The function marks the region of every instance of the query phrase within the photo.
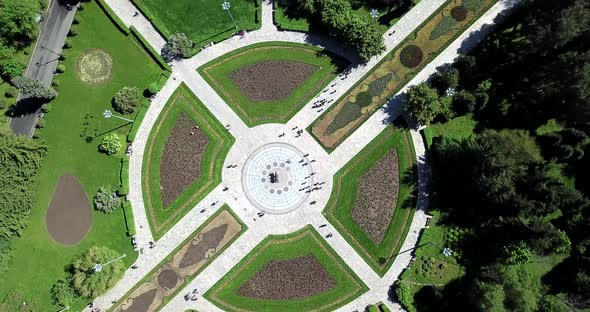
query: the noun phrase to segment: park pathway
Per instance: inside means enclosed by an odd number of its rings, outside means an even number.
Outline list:
[[[130,198],[134,211],[139,246],[144,248],[137,261],[138,269],[127,271],[121,281],[104,295],[96,299],[96,306],[106,308],[121,297],[225,203],[233,209],[249,229],[168,303],[162,311],[182,311],[191,308],[201,311],[220,311],[201,296],[197,301],[184,301],[183,295],[196,287],[202,295],[266,236],[290,233],[308,224],[317,228],[320,224],[328,223],[327,227],[318,230],[323,235],[333,233],[333,237],[326,240],[370,288],[368,292],[339,309],[343,311],[363,309],[366,305],[382,301],[394,310],[401,310],[400,306],[387,300],[389,288],[409,262],[420,231],[425,226],[430,172],[425,156],[425,146],[419,131],[412,128],[411,135],[416,152],[419,179],[418,206],[409,231],[401,250],[390,269],[383,278],[379,278],[355,251],[324,218],[321,211],[329,200],[333,175],[387,126],[389,120],[395,119],[402,111],[403,92],[410,86],[424,81],[441,65],[451,62],[458,54],[469,50],[491,30],[494,18],[511,5],[512,0],[503,0],[496,4],[427,66],[387,104],[388,109],[378,111],[331,154],[327,154],[306,131],[298,140],[290,130],[294,125],[304,129],[319,115],[309,108],[318,99],[336,100],[383,58],[386,53],[374,58],[364,66],[355,63],[347,70],[348,74],[336,78],[331,84],[336,92],[321,92],[286,124],[268,124],[249,129],[230,108],[196,72],[196,68],[221,55],[241,47],[260,42],[277,41],[299,42],[320,46],[355,61],[350,51],[342,48],[332,39],[303,33],[279,31],[272,24],[272,3],[263,1],[263,26],[259,30],[251,32],[241,39],[235,36],[205,49],[189,59],[174,62],[172,76],[154,99],[138,132],[130,162]],[[253,149],[267,142],[284,142],[305,148],[316,161],[317,181],[326,181],[324,190],[311,193],[309,200],[317,200],[317,205],[307,205],[285,215],[267,215],[262,219],[256,217],[257,209],[248,202],[242,189],[238,169],[223,169],[221,184],[211,192],[158,241],[153,249],[147,248],[147,243],[153,240],[147,221],[141,187],[141,169],[144,149],[149,133],[164,105],[181,82],[185,83],[217,117],[221,123],[230,125],[230,132],[238,139],[223,164],[242,164]],[[396,23],[384,36],[388,53],[444,2],[443,0],[422,1]],[[136,8],[127,0],[105,0],[126,25],[134,25],[158,51],[165,41],[142,14],[133,18]],[[289,133],[285,137],[277,138],[276,133]],[[220,189],[225,186],[230,188],[226,193]],[[390,37],[386,34],[395,31]]]

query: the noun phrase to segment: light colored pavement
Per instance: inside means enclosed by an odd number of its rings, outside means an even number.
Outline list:
[[[292,127],[304,128],[316,118],[318,114],[310,114],[309,108],[317,98],[337,99],[385,55],[377,57],[365,66],[350,67],[348,76],[337,77],[333,83],[337,92],[331,95],[327,92],[321,93],[290,121],[286,124],[269,124],[248,128],[230,108],[196,72],[197,67],[221,55],[237,48],[258,42],[273,41],[309,42],[311,36],[299,33],[277,31],[275,27],[265,26],[272,11],[270,3],[264,2],[263,7],[263,28],[248,34],[242,39],[235,37],[205,49],[192,58],[173,63],[173,76],[153,101],[139,130],[130,162],[130,198],[134,211],[139,245],[146,251],[137,260],[138,269],[127,271],[122,280],[106,294],[96,299],[96,306],[103,308],[109,307],[112,301],[120,298],[222,205],[226,202],[246,225],[250,228],[189,284],[184,289],[198,289],[202,295],[236,264],[255,246],[267,236],[291,233],[310,223],[316,228],[321,224],[329,225],[318,230],[323,236],[331,232],[334,236],[326,240],[369,287],[369,291],[340,309],[344,311],[363,309],[366,305],[382,301],[394,310],[401,310],[400,306],[387,299],[389,288],[409,262],[420,231],[425,226],[430,178],[430,170],[425,158],[425,145],[418,130],[410,130],[418,164],[419,186],[417,210],[401,250],[390,269],[383,278],[379,278],[346,241],[328,222],[320,212],[328,202],[332,186],[332,176],[387,126],[387,120],[392,120],[401,113],[403,94],[407,86],[387,104],[390,109],[378,111],[329,156],[306,131],[297,139]],[[181,81],[185,82],[188,86],[215,115],[223,125],[230,124],[230,131],[236,138],[236,142],[226,157],[221,184],[199,203],[156,243],[156,247],[152,249],[145,247],[152,238],[144,208],[141,186],[141,164],[146,142],[150,131],[164,105]],[[316,160],[313,165],[316,181],[327,182],[321,189],[310,193],[309,201],[317,201],[315,205],[306,205],[290,213],[279,215],[266,214],[262,219],[256,215],[258,211],[247,199],[241,184],[241,169],[247,158],[256,148],[271,142],[282,142],[290,144],[309,154],[308,158]],[[465,51],[487,34],[479,31],[486,24],[492,24],[493,19],[507,7],[508,1],[501,1],[493,7],[417,75],[408,85],[416,84],[426,80],[438,67],[453,60],[460,51]],[[386,36],[388,52],[436,9],[444,0],[422,1],[389,30],[397,30],[392,36]],[[162,38],[149,25],[145,25],[145,17],[133,18],[134,8],[128,1],[106,0],[125,23],[133,23],[156,48]],[[183,311],[189,308],[194,308],[200,311],[218,311],[219,309],[201,297],[196,301],[184,301],[183,296],[187,291],[182,290],[162,311]],[[340,49],[331,41],[320,41],[320,45],[346,55],[347,51]],[[224,168],[230,164],[236,164],[239,168]],[[279,138],[277,134],[284,133],[288,134]],[[226,186],[230,189],[225,192],[221,190]]]
[[[53,0],[44,14],[44,19],[40,25],[41,31],[34,50],[33,55],[28,65],[25,75],[26,77],[37,80],[48,86],[51,84],[55,70],[59,61],[59,55],[61,52],[76,11],[76,6],[70,12],[56,0]],[[24,112],[22,115],[14,117],[10,120],[10,128],[15,134],[20,135],[32,136],[40,108],[31,112]],[[17,102],[23,99],[20,93]]]

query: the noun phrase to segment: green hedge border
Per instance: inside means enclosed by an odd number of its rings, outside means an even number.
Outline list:
[[[160,55],[149,43],[134,26],[130,26],[132,27],[129,27],[131,33],[144,48],[148,53],[156,62],[163,70],[167,71],[172,72],[172,68],[164,60]]]
[[[116,15],[104,0],[96,0],[96,1],[101,8],[106,14],[112,22],[116,25],[118,29],[126,35],[130,35],[130,28],[126,26],[124,22]]]
[[[136,230],[135,226],[133,213],[131,204],[129,201],[125,201],[122,206],[125,222],[128,237],[129,236],[133,236],[136,234]]]

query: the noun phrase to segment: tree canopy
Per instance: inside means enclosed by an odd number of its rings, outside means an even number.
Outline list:
[[[39,1],[35,0],[0,0],[0,26],[1,24],[0,37],[6,42],[19,46],[26,45],[37,37],[38,29],[35,19],[40,9]]]
[[[82,255],[73,261],[72,266],[72,284],[75,291],[82,296],[89,298],[94,298],[104,293],[110,288],[115,285],[118,280],[122,277],[125,270],[125,266],[122,260],[115,261],[103,266],[101,271],[97,272],[94,270],[96,264],[104,264],[119,257],[121,255],[106,247],[98,247],[96,246],[91,248]]]

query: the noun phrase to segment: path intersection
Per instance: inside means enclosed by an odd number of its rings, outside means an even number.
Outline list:
[[[422,0],[384,34],[386,52],[360,66],[352,53],[330,38],[297,32],[279,31],[272,22],[273,6],[271,2],[262,1],[262,27],[240,39],[237,35],[203,50],[191,58],[173,62],[171,77],[153,100],[133,143],[134,153],[130,158],[130,191],[128,197],[131,202],[137,231],[136,236],[138,245],[144,249],[135,263],[137,269],[127,271],[122,279],[105,294],[95,300],[95,307],[106,310],[126,294],[218,210],[227,203],[248,229],[163,307],[161,311],[184,311],[191,308],[200,311],[222,311],[200,295],[196,301],[185,301],[184,294],[197,287],[199,294],[204,294],[268,235],[289,234],[311,224],[323,236],[331,232],[333,236],[326,241],[370,290],[338,309],[342,311],[364,310],[367,305],[382,302],[392,310],[403,310],[398,304],[388,299],[388,293],[391,286],[411,260],[410,250],[415,246],[420,230],[425,226],[431,170],[425,161],[425,146],[418,128],[410,130],[418,167],[418,189],[417,208],[400,253],[384,276],[380,277],[326,219],[322,214],[331,194],[334,175],[380,133],[386,128],[388,116],[398,116],[402,110],[402,96],[395,96],[389,105],[390,112],[377,111],[335,150],[329,155],[306,130],[298,138],[292,128],[305,129],[320,115],[312,106],[314,102],[325,99],[333,104],[405,38],[443,4],[446,0]],[[154,239],[148,223],[142,192],[142,163],[149,134],[164,106],[181,83],[185,84],[215,116],[221,124],[230,126],[229,131],[236,139],[224,162],[221,183],[214,189],[157,241],[154,248],[146,247]],[[265,124],[249,128],[196,71],[198,67],[226,53],[252,44],[271,41],[281,41],[310,44],[321,47],[344,57],[353,62],[344,74],[329,84],[331,92],[321,92],[307,104],[286,124]],[[425,81],[439,66],[451,62],[459,53],[470,49],[489,33],[496,17],[514,4],[509,0],[503,0],[496,3],[409,82],[398,94],[403,94],[409,86]],[[126,25],[133,25],[158,52],[166,41],[143,15],[133,16],[137,9],[129,0],[104,0]],[[283,184],[272,191],[289,193],[289,188],[313,172],[313,181],[325,183],[322,188],[306,194],[305,198],[290,198],[260,193],[269,183],[252,177],[263,170],[266,175],[272,171]],[[286,158],[300,158],[315,161],[308,168],[300,169],[299,159],[292,159],[291,164],[279,162]],[[245,179],[252,179],[246,188],[248,195],[242,186]],[[268,212],[262,219],[258,215],[262,210]],[[281,158],[275,155],[288,155]]]

